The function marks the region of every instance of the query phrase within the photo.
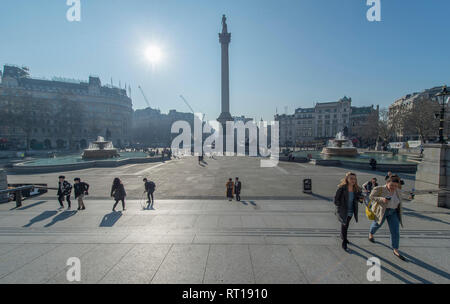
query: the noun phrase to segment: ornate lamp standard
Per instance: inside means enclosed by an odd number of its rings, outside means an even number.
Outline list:
[[[450,91],[449,93],[445,84],[442,89],[442,91],[435,95],[438,99],[439,103],[441,99],[442,101],[441,106],[440,117],[439,136],[439,143],[443,144],[445,143],[444,136],[444,126],[445,114],[446,100],[446,96],[450,96]]]

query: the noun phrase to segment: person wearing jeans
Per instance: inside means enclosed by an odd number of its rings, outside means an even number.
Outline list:
[[[391,175],[386,181],[386,186],[375,187],[370,194],[370,199],[374,202],[371,207],[372,211],[375,215],[375,219],[370,226],[369,241],[373,243],[375,242],[374,235],[383,224],[387,220],[391,237],[391,245],[393,249],[393,254],[402,260],[406,260],[399,252],[400,229],[400,225],[402,225],[402,203],[399,191],[400,179],[397,175]]]

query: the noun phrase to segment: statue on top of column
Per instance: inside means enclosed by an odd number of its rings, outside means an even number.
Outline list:
[[[225,13],[222,17],[222,33],[228,33],[226,19],[227,21],[226,15],[225,17]]]

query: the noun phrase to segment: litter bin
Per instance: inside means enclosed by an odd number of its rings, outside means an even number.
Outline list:
[[[303,182],[303,193],[306,193],[311,194],[312,192],[312,180],[310,179],[304,179]]]

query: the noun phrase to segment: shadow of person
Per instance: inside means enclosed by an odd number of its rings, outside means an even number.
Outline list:
[[[249,202],[253,207],[253,208],[257,210],[261,208],[259,205],[258,205],[253,201],[249,201]]]
[[[413,256],[402,251],[402,255],[407,258],[407,262],[414,264],[420,267],[436,274],[448,280],[450,279],[450,273],[447,272],[443,270],[437,268],[423,261],[418,259]],[[390,247],[385,244],[381,243],[378,243],[381,245],[387,248],[391,249]]]
[[[397,270],[405,275],[406,275],[424,284],[431,284],[432,282],[408,270],[403,268],[397,264],[394,263],[368,250],[356,245],[357,244],[352,244],[352,246],[357,248],[362,251],[372,256],[378,256],[378,258],[383,262],[381,263],[386,265],[386,264],[390,265],[393,269]],[[378,243],[380,244],[392,250],[389,246],[385,245],[386,244]],[[409,259],[406,263],[411,262]],[[406,256],[403,252],[402,255]],[[406,262],[401,262],[404,263]]]
[[[398,274],[392,270],[384,266],[384,263],[382,263],[381,268],[382,270],[406,284],[412,284],[413,282],[402,276]],[[380,256],[370,252],[371,251],[367,251],[368,255],[367,256],[362,253],[361,253],[356,250],[350,250],[350,254],[357,256],[361,258],[365,261],[366,261],[371,257],[377,257],[381,260],[383,260]],[[352,245],[359,248],[361,247],[356,246],[353,243]]]
[[[77,213],[78,212],[74,210],[72,211],[65,211],[54,217],[51,222],[45,225],[44,227],[49,227],[55,225],[57,222],[66,220],[71,217]]]
[[[122,215],[122,212],[120,211],[116,212],[112,212],[104,216],[99,226],[100,227],[111,227],[119,220]]]
[[[428,221],[441,223],[443,224],[450,225],[450,222],[436,218],[421,214],[418,213],[412,209],[404,207],[403,210],[404,210],[403,214],[406,216],[408,216],[424,220]],[[446,214],[448,214],[447,212]]]
[[[15,210],[25,210],[47,202],[48,201],[39,201],[37,202],[36,202],[32,204],[25,206],[17,208],[19,207],[17,207],[11,208],[10,211]]]
[[[245,200],[241,200],[240,202],[245,205],[249,205],[248,204]]]
[[[57,211],[45,211],[35,217],[31,219],[30,219],[29,223],[23,226],[24,227],[29,227],[38,222],[43,221],[51,217],[52,217],[58,213]]]

